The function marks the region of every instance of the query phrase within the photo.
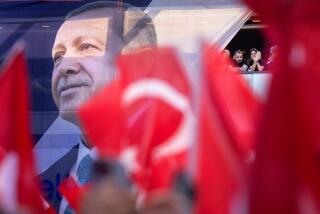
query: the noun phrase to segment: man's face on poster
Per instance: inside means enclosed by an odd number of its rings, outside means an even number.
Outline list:
[[[95,19],[76,19],[65,21],[62,25],[57,33],[55,41],[52,50],[52,56],[54,63],[54,67],[52,75],[52,94],[55,102],[59,110],[61,117],[69,121],[74,121],[74,112],[100,88],[113,79],[115,74],[110,58],[106,53],[106,49],[108,29],[108,18],[97,18]]]

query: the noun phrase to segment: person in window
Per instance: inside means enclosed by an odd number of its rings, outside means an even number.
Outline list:
[[[264,70],[264,63],[262,59],[262,55],[260,51],[259,52],[256,48],[252,48],[250,51],[250,58],[247,62],[248,70],[248,72],[260,72]]]
[[[243,52],[240,50],[236,50],[233,55],[233,61],[236,68],[239,69],[240,72],[246,72],[248,67],[243,58]]]

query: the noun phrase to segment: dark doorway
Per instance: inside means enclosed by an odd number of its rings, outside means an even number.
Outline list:
[[[258,16],[257,15],[253,15],[245,24],[231,41],[227,46],[226,48],[230,51],[231,55],[235,52],[233,51],[239,50],[244,51],[244,58],[247,59],[249,58],[250,54],[249,52],[251,48],[255,48],[262,52],[262,58],[265,59],[268,57],[264,50],[266,44],[266,40],[264,34],[264,30],[266,26],[262,24]]]

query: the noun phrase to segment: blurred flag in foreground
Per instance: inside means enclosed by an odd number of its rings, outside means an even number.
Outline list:
[[[233,148],[234,148],[242,162],[252,162],[254,158],[256,125],[259,118],[262,104],[258,98],[253,93],[244,79],[232,65],[229,59],[223,55],[216,49],[214,47],[211,47],[204,49],[203,54],[204,83],[202,85],[208,87],[202,90],[208,90],[209,96],[207,99],[211,101],[213,105],[212,109],[216,110],[222,125],[228,137]]]
[[[286,69],[276,72],[274,78],[271,88],[269,100],[265,108],[261,129],[259,133],[257,148],[257,157],[253,172],[251,199],[251,213],[319,213],[320,189],[320,172],[319,153],[320,137],[319,133],[320,127],[320,95],[317,93],[320,89],[320,80],[317,76],[320,74],[309,70],[302,70],[291,67],[291,69]]]
[[[247,169],[254,158],[254,142],[255,126],[260,108],[260,103],[247,86],[242,77],[236,74],[229,61],[214,48],[204,50],[202,65],[204,69],[203,74],[203,82],[199,83],[202,90],[198,95],[201,101],[199,106],[198,127],[195,126],[194,114],[191,108],[191,99],[192,89],[179,62],[177,55],[170,49],[159,49],[123,56],[119,60],[119,72],[118,79],[108,86],[80,110],[80,115],[86,133],[102,154],[110,157],[115,156],[125,163],[131,171],[136,182],[147,193],[162,190],[170,191],[177,170],[184,170],[188,163],[187,159],[191,143],[198,144],[196,152],[197,164],[196,174],[198,203],[197,208],[197,213],[228,213],[231,209],[247,199],[245,195]]]
[[[3,209],[11,212],[16,211],[22,208],[33,213],[45,213],[44,202],[41,197],[34,167],[34,162],[32,150],[32,143],[30,134],[29,119],[29,100],[28,85],[27,68],[22,49],[17,47],[11,54],[0,74],[0,160],[0,205]]]
[[[191,109],[190,97],[191,91],[188,81],[173,49],[164,48],[144,51],[139,53],[122,56],[118,59],[119,72],[115,81],[107,87],[80,110],[80,116],[85,132],[90,140],[99,150],[101,154],[116,158],[120,160],[132,176],[133,180],[143,195],[148,198],[152,193],[171,190],[176,173],[185,167],[187,151],[193,138],[192,128],[194,124],[194,116]]]
[[[198,127],[197,158],[198,162],[197,167],[197,202],[196,213],[231,213],[233,209],[240,213],[245,212],[247,204],[246,177],[248,169],[254,158],[254,145],[255,127],[260,107],[260,103],[250,90],[242,78],[231,65],[231,63],[224,55],[219,53],[214,47],[203,50],[203,81],[201,85],[202,89],[200,95],[200,112],[198,116]]]
[[[320,86],[320,63],[319,58],[320,48],[318,40],[320,33],[320,16],[319,1],[315,0],[302,1],[304,0],[280,1],[275,0],[265,1],[245,0],[261,17],[268,26],[269,37],[279,46],[273,73],[274,75],[268,100],[262,115],[262,123],[258,132],[258,136],[256,160],[252,174],[250,203],[251,213],[257,214],[270,213],[320,213],[320,164],[319,160],[320,148],[320,137],[319,133],[320,127],[320,98],[319,94]]]
[[[199,106],[195,107],[196,103],[191,103],[191,94],[194,94],[176,55],[172,49],[157,49],[129,55],[121,56],[118,62],[120,68],[118,78],[79,110],[85,132],[90,140],[98,149],[102,156],[119,159],[125,165],[132,176],[134,182],[147,197],[155,193],[163,191],[171,191],[176,173],[180,170],[185,170],[188,163],[187,158],[191,156],[190,150],[192,142],[197,144],[195,153],[197,158],[196,171],[197,213],[227,213],[243,204],[241,209],[245,210],[247,196],[246,187],[246,177],[248,169],[254,158],[254,147],[255,126],[260,108],[260,103],[247,86],[242,77],[236,74],[229,61],[214,48],[210,48],[204,51],[202,63],[204,70],[198,74],[203,75],[203,82],[199,83],[202,91],[197,95],[200,101]],[[196,123],[192,106],[199,110],[198,118]]]
[[[71,207],[78,213],[79,213],[81,208],[81,204],[84,198],[84,196],[89,189],[91,185],[87,185],[81,186],[79,185],[74,177],[70,176],[63,181],[59,188],[59,192],[65,197]]]

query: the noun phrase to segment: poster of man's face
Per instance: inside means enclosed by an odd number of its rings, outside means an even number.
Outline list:
[[[53,98],[62,118],[70,121],[74,121],[72,112],[74,112],[98,90],[113,79],[115,75],[115,72],[111,64],[111,59],[107,59],[105,51],[106,51],[107,36],[109,27],[108,24],[108,18],[93,18],[89,19],[83,19],[69,20],[64,22],[57,33],[52,50],[52,57],[54,64],[54,68],[52,74],[52,92]]]
[[[63,119],[72,123],[77,123],[74,114],[78,107],[86,101],[99,89],[115,78],[114,57],[121,52],[122,39],[118,30],[124,27],[125,23],[120,23],[122,18],[115,15],[120,6],[116,1],[110,2],[110,7],[106,6],[94,8],[88,8],[83,11],[66,18],[69,13],[87,4],[95,3],[95,0],[85,1],[14,1],[1,3],[0,8],[1,12],[0,35],[0,61],[4,60],[11,47],[18,41],[22,40],[25,44],[25,50],[27,57],[31,82],[32,107],[31,112],[35,141],[39,140],[44,132],[48,129],[54,120],[59,116]],[[137,2],[129,2],[138,6],[143,10],[151,1],[141,1]]]

